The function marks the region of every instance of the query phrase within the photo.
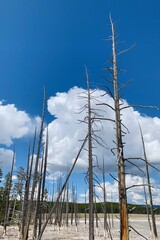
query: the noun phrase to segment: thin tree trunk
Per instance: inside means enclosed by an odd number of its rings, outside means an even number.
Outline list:
[[[97,206],[96,198],[95,196],[94,207],[95,218],[97,233],[98,231],[98,219]]]
[[[44,159],[44,155],[43,153],[42,158],[41,167],[38,179],[37,187],[38,185],[38,191],[37,195],[36,204],[34,216],[33,227],[33,239],[36,239],[37,237],[37,227],[38,229],[37,223],[38,219],[42,218],[41,217],[40,214],[41,216],[40,207],[41,209],[40,203],[41,201],[40,197],[41,193],[42,179],[43,171]]]
[[[66,214],[65,221],[67,228],[68,226],[69,212],[69,184],[67,184],[66,189]]]
[[[150,207],[151,216],[152,222],[153,233],[156,240],[158,237],[156,223],[155,218],[153,206],[152,192],[151,187],[150,176],[149,172],[149,168],[148,161],[146,153],[144,140],[142,130],[140,124],[139,125],[140,131],[142,142],[144,157],[146,169],[147,182],[149,195]]]
[[[87,135],[84,140],[78,153],[70,170],[62,187],[61,190],[58,195],[56,201],[53,206],[50,212],[47,217],[46,221],[43,226],[37,240],[41,240],[42,236],[47,225],[49,220],[51,217],[53,212],[54,212],[56,205],[60,198],[67,184],[72,172],[73,172],[73,170],[82,151],[86,143],[88,136],[89,135]]]
[[[113,213],[113,200],[112,191],[111,194],[111,208],[112,222],[112,228],[114,228],[114,224]]]
[[[28,238],[28,233],[30,222],[32,211],[34,196],[36,185],[38,177],[38,166],[40,155],[42,139],[43,128],[44,122],[45,106],[46,99],[45,94],[45,88],[44,90],[44,98],[42,110],[42,117],[40,131],[39,135],[38,144],[36,160],[35,164],[33,180],[31,193],[30,200],[28,208],[28,213],[26,219],[26,223],[24,233],[24,239],[22,240],[27,240]]]
[[[147,214],[147,217],[149,226],[150,232],[152,232],[151,221],[150,222],[149,210],[148,206],[147,197],[145,186],[144,180],[143,179],[144,190],[145,202]]]
[[[90,240],[94,240],[94,212],[93,195],[93,166],[92,145],[92,123],[91,108],[91,96],[90,89],[89,78],[88,73],[86,68],[86,77],[87,85],[88,95],[87,93],[88,101],[88,107],[87,105],[88,113],[87,119],[88,123],[88,160],[89,164],[88,168],[89,182],[89,238]]]
[[[44,209],[43,205],[44,197],[45,187],[46,177],[47,167],[48,151],[48,127],[47,128],[46,139],[45,150],[44,165],[44,169],[42,179],[42,187],[41,202],[40,210],[39,223],[39,231],[38,235],[40,234],[42,223],[42,214]]]
[[[11,169],[9,177],[8,187],[7,192],[6,204],[5,209],[4,224],[4,235],[6,235],[7,226],[9,218],[10,211],[9,206],[10,197],[10,193],[12,185],[12,178],[14,165],[15,159],[15,149],[13,153],[12,164]]]
[[[87,219],[87,210],[86,197],[86,188],[85,191],[85,225],[86,227]]]
[[[106,202],[106,191],[105,180],[106,182],[105,178],[105,174],[104,161],[104,157],[103,159],[103,167],[102,172],[103,186],[103,200],[104,204],[103,208],[104,218],[104,231],[106,231],[107,230],[108,231],[107,217],[107,213]]]
[[[29,145],[28,154],[28,159],[27,164],[26,177],[25,192],[24,197],[23,212],[22,221],[22,225],[20,237],[22,237],[19,239],[25,239],[25,235],[26,235],[26,239],[28,239],[28,233],[29,229],[24,228],[26,227],[27,220],[29,216],[28,215],[29,198],[30,190],[30,186],[32,175],[33,162],[34,156],[35,147],[36,139],[36,128],[35,130],[32,149],[31,161],[30,158],[30,147]]]
[[[120,239],[123,240],[128,240],[129,238],[128,222],[127,203],[126,189],[125,176],[125,163],[123,151],[123,147],[121,123],[120,104],[119,92],[118,83],[117,59],[116,47],[115,40],[115,32],[114,25],[112,21],[111,16],[110,18],[112,34],[112,45],[113,63],[112,61],[113,67],[112,65],[113,71],[113,77],[114,97],[115,118],[116,124],[116,134],[117,154],[118,170],[119,190],[120,213]]]

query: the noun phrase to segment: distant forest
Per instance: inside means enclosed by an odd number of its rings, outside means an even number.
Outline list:
[[[68,212],[71,214],[75,214],[88,213],[89,211],[89,204],[87,203],[77,203],[69,202]],[[147,211],[146,206],[133,204],[128,204],[128,213],[131,214],[147,214]],[[110,202],[106,202],[106,205],[107,213],[112,214],[119,214],[119,203],[113,202],[115,203]],[[104,209],[104,203],[100,202],[94,204],[94,210],[95,214],[103,213]],[[5,214],[5,205],[3,201],[0,201],[0,222],[2,223],[4,220]],[[21,203],[20,201],[16,201],[16,203],[15,205],[15,201],[12,201],[10,206],[11,208],[10,210],[12,214],[14,210],[15,212],[16,213],[17,213]],[[54,204],[54,202],[50,202],[46,201],[44,204],[45,208],[45,213],[49,213]],[[59,206],[61,206],[62,215],[66,213],[66,209],[67,203],[65,202],[59,202]],[[159,206],[155,206],[154,212],[156,213],[154,214],[160,214],[160,208]],[[10,216],[11,218],[13,217],[11,216]]]

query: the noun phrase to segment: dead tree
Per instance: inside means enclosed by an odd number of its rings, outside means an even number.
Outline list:
[[[77,220],[78,218],[77,203],[77,193],[76,188],[72,182],[72,203],[71,207],[72,205],[71,212],[71,225],[73,225],[73,219],[76,227],[77,229],[78,224]]]
[[[158,237],[156,224],[154,212],[153,205],[152,193],[151,186],[150,178],[149,169],[149,165],[147,156],[145,146],[142,130],[140,124],[139,125],[140,131],[142,143],[143,150],[145,163],[146,171],[147,182],[148,188],[149,198],[150,206],[150,210],[152,222],[152,225],[154,237],[156,240]]]
[[[67,183],[66,190],[66,206],[65,219],[65,223],[68,228],[69,216],[69,183]]]
[[[47,126],[46,133],[46,141],[45,146],[44,161],[44,165],[42,177],[42,184],[41,199],[40,209],[39,220],[39,234],[40,234],[42,223],[42,214],[44,211],[44,203],[45,187],[46,179],[47,167],[48,151],[48,138],[49,140],[48,132],[48,128]]]
[[[103,208],[104,218],[104,229],[105,233],[107,229],[108,232],[107,216],[107,212],[106,201],[106,193],[105,178],[105,172],[104,161],[104,157],[103,159],[103,167],[102,171],[103,185],[103,200],[104,204]]]
[[[62,194],[60,198],[58,202],[57,200],[56,209],[55,216],[55,220],[54,224],[58,226],[60,228],[62,224],[62,214],[63,202],[64,194],[62,197]],[[58,196],[62,188],[62,177],[60,177],[59,182],[57,184],[57,188]]]
[[[105,89],[107,89],[107,93],[112,97],[114,103],[114,107],[106,103],[101,103],[97,105],[104,105],[112,109],[115,115],[115,119],[99,118],[99,119],[103,120],[107,120],[113,122],[115,125],[116,139],[115,144],[116,142],[117,155],[116,153],[117,158],[118,178],[119,199],[120,221],[120,240],[128,240],[129,238],[128,220],[127,203],[126,187],[125,176],[125,165],[124,150],[123,135],[125,134],[123,128],[127,128],[123,125],[121,117],[122,113],[121,112],[125,107],[122,106],[122,102],[119,95],[120,95],[120,89],[126,85],[124,84],[120,84],[119,81],[119,70],[117,64],[117,52],[116,45],[115,26],[113,22],[111,16],[110,19],[111,28],[112,56],[112,65],[111,67],[107,67],[106,69],[111,75],[111,79],[105,79],[112,85],[113,89],[113,93],[108,86],[104,86]]]
[[[46,227],[48,223],[51,218],[53,211],[54,213],[55,208],[61,197],[64,190],[65,189],[69,179],[77,162],[80,155],[86,143],[88,136],[89,135],[87,135],[84,140],[76,157],[70,170],[62,187],[60,192],[59,192],[56,200],[49,214],[48,215],[46,220],[42,227],[41,231],[37,239],[37,240],[41,240],[43,234]]]
[[[14,165],[15,159],[15,149],[13,153],[12,163],[11,170],[8,175],[8,177],[6,189],[6,194],[7,192],[6,199],[5,213],[4,220],[4,235],[6,235],[7,225],[9,220],[10,210],[10,206],[9,208],[10,202],[10,195],[12,184],[12,178]]]
[[[88,207],[87,209],[86,198],[86,188],[85,191],[85,227],[87,223],[87,211]]]
[[[28,210],[26,218],[26,224],[24,228],[24,236],[23,240],[27,240],[28,238],[28,233],[31,217],[33,205],[35,191],[37,183],[38,177],[38,165],[40,157],[42,141],[43,127],[44,123],[45,107],[46,98],[45,95],[45,88],[44,90],[44,98],[42,110],[42,114],[40,130],[39,134],[38,143],[36,159],[35,164],[33,178],[31,194],[29,203],[28,208]]]
[[[124,126],[122,122],[121,115],[121,110],[123,109],[121,100],[119,95],[119,91],[121,87],[122,89],[122,83],[120,86],[119,81],[119,73],[117,65],[117,54],[116,43],[115,30],[115,26],[112,20],[111,15],[110,18],[111,30],[112,36],[111,34],[112,48],[112,66],[106,69],[111,73],[112,80],[110,80],[110,82],[113,86],[113,95],[110,90],[109,92],[110,92],[114,102],[114,107],[110,106],[109,107],[114,111],[115,115],[115,120],[116,142],[117,156],[118,178],[119,199],[120,219],[120,240],[128,240],[129,238],[128,220],[127,205],[126,185],[125,178],[125,167],[124,150],[124,146],[122,136],[123,138],[123,131],[122,126]]]
[[[41,165],[40,167],[40,171],[38,172],[37,187],[37,196],[35,200],[36,204],[35,203],[35,208],[33,220],[33,239],[36,239],[37,237],[38,220],[39,219],[41,214],[40,210],[41,206],[40,207],[41,201],[40,203],[41,199],[41,194],[42,178],[43,173],[44,159],[44,154],[42,154],[42,160],[40,164]]]
[[[22,219],[21,223],[20,232],[19,239],[24,239],[24,234],[26,234],[26,239],[28,238],[28,230],[25,229],[26,224],[27,220],[27,215],[29,203],[30,186],[32,176],[32,172],[33,164],[34,155],[36,139],[36,128],[35,130],[33,142],[32,151],[31,157],[30,154],[30,147],[29,145],[28,154],[27,164],[26,175],[25,187],[24,196],[23,204]],[[26,230],[26,233],[25,232]]]
[[[97,144],[102,146],[105,147],[105,142],[96,134],[97,130],[95,130],[95,128],[97,121],[99,124],[100,120],[100,115],[99,110],[92,107],[92,101],[99,102],[99,101],[95,95],[94,97],[95,90],[92,91],[91,88],[90,83],[89,76],[86,66],[86,75],[87,91],[80,97],[82,98],[86,98],[86,104],[82,111],[86,110],[86,115],[85,119],[81,122],[85,123],[87,125],[88,141],[88,149],[87,147],[88,155],[88,167],[87,178],[89,186],[89,239],[92,240],[95,238],[94,233],[94,227],[95,229],[94,222],[94,200],[95,190],[94,192],[95,183],[98,183],[99,186],[99,181],[96,174],[95,173],[94,169],[95,167],[99,168],[98,164],[98,160],[93,152],[93,148],[95,148]]]
[[[149,227],[151,233],[152,230],[151,223],[149,213],[149,209],[148,204],[146,191],[145,186],[144,180],[143,178],[144,192],[145,201],[147,216]]]
[[[93,162],[92,145],[92,125],[93,121],[92,117],[91,100],[91,93],[89,80],[89,76],[87,70],[86,71],[87,91],[88,103],[87,109],[88,113],[87,112],[88,133],[88,166],[89,190],[89,238],[90,240],[94,240],[94,204],[93,184]]]
[[[104,161],[104,157],[103,160],[103,167],[102,172],[103,186],[102,185],[103,191],[103,204],[104,202],[103,206],[104,220],[104,234],[106,237],[106,232],[107,230],[109,237],[110,235],[111,240],[113,239],[112,237],[111,230],[110,217],[108,213],[108,218],[108,219],[107,220],[107,204],[106,206],[107,202],[106,190],[105,181],[106,183],[105,174],[105,170]],[[109,219],[109,222],[108,224],[108,220]]]

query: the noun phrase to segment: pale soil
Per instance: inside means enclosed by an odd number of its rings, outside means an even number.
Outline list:
[[[85,219],[81,219],[80,218],[77,229],[75,225],[67,227],[63,226],[59,229],[58,227],[54,227],[53,225],[49,225],[47,226],[43,235],[42,240],[73,240],[73,239],[78,240],[88,240],[88,221],[85,227],[84,220]],[[131,215],[129,218],[129,224],[137,231],[145,237],[140,236],[132,230],[130,232],[130,239],[137,240],[146,239],[151,240],[155,239],[151,236],[148,225],[147,216],[145,215]],[[9,240],[18,240],[18,235],[17,226],[11,226],[7,227],[7,236],[3,236],[3,228],[4,227],[0,226],[0,239]],[[95,240],[99,240],[104,239],[108,240],[111,239],[108,235],[107,233],[105,237],[103,226],[103,222],[102,218],[99,222],[99,228],[95,230]],[[119,234],[119,220],[114,215],[114,226],[111,230],[113,240],[118,240],[120,239]],[[160,216],[159,214],[156,218],[157,229],[160,237]],[[31,237],[28,239],[32,239]]]

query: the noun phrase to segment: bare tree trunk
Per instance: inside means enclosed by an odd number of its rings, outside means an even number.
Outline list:
[[[18,224],[20,225],[19,230],[19,239],[23,239],[24,233],[24,229],[26,216],[27,214],[28,200],[29,192],[30,180],[31,176],[29,176],[29,172],[30,158],[30,146],[29,144],[28,151],[28,155],[27,164],[26,175],[25,186],[24,193],[24,197],[22,209],[22,221]]]
[[[113,202],[112,191],[111,194],[111,208],[112,222],[112,228],[114,228],[114,224],[113,213]]]
[[[71,215],[71,225],[73,225],[73,221],[75,216],[75,189],[73,183],[72,184],[72,202]]]
[[[90,89],[89,78],[88,73],[86,68],[86,77],[87,85],[88,95],[87,93],[88,99],[88,107],[87,105],[88,113],[87,119],[88,123],[88,158],[89,164],[88,168],[89,184],[89,238],[90,240],[94,240],[94,212],[93,195],[93,166],[92,161],[93,163],[92,148],[92,122],[93,122],[91,114],[91,96]]]
[[[148,205],[146,192],[144,180],[143,179],[144,190],[145,202],[147,214],[148,221],[150,232],[152,231],[151,223],[149,214],[149,210]]]
[[[6,235],[7,226],[9,218],[10,211],[9,206],[10,197],[10,193],[12,185],[12,178],[14,165],[15,159],[15,149],[14,151],[12,161],[11,172],[10,170],[7,189],[7,193],[6,204],[5,209],[4,224],[4,235]]]
[[[142,130],[140,124],[139,125],[140,131],[142,142],[144,157],[146,167],[146,171],[147,181],[149,196],[150,206],[151,217],[152,219],[152,223],[153,233],[156,240],[158,237],[156,224],[154,212],[153,205],[152,193],[151,186],[150,178],[149,169],[148,161],[146,153],[144,140]]]
[[[41,193],[42,177],[43,173],[44,157],[44,153],[42,156],[42,160],[41,164],[40,169],[38,180],[37,186],[38,188],[36,203],[34,216],[33,223],[33,239],[36,239],[37,237],[37,231],[38,225],[37,227],[38,222],[37,224],[38,219],[40,219],[40,216],[38,215],[41,215],[40,208],[41,208],[40,203],[41,199],[40,198]]]
[[[72,200],[71,207],[71,225],[73,225],[73,221],[74,213],[74,204],[73,206],[74,202]]]
[[[43,205],[44,197],[45,187],[46,177],[47,167],[48,151],[48,128],[47,126],[46,139],[45,149],[44,164],[44,169],[42,179],[42,187],[41,202],[40,210],[39,223],[39,233],[37,234],[40,234],[42,223],[42,213],[44,209]]]
[[[30,158],[30,147],[29,145],[28,156],[27,166],[26,175],[26,180],[25,189],[24,198],[23,209],[22,224],[20,236],[20,239],[24,239],[26,235],[26,239],[28,239],[28,233],[29,229],[26,229],[26,225],[28,216],[29,198],[30,190],[30,186],[32,175],[33,163],[35,147],[36,139],[36,128],[35,130],[32,149],[31,161]]]
[[[86,143],[88,136],[89,135],[87,135],[84,140],[78,153],[70,170],[62,187],[61,190],[58,195],[56,201],[47,217],[46,221],[43,226],[37,240],[41,240],[42,236],[47,225],[49,220],[50,220],[51,217],[53,212],[55,209],[56,205],[60,198],[67,184],[72,172],[73,172],[73,170],[82,151]]]
[[[53,205],[54,201],[54,181],[53,181],[52,194],[52,199],[51,204],[52,202],[51,206]],[[53,216],[51,214],[50,223],[51,225],[53,222]],[[50,207],[49,211],[50,213],[51,209]],[[40,234],[40,233],[39,232],[39,234]]]
[[[73,199],[74,209],[74,215],[75,225],[77,229],[78,224],[77,220],[78,220],[77,212],[78,214],[77,207],[77,192],[75,187],[73,185],[73,197],[74,201]]]
[[[87,210],[86,197],[86,188],[85,191],[85,227],[87,223]]]
[[[68,226],[69,212],[69,184],[67,184],[66,189],[66,211],[65,215],[66,213],[65,221],[67,228]]]
[[[107,216],[106,201],[106,193],[105,178],[105,174],[104,161],[104,157],[103,159],[103,167],[102,172],[103,186],[103,200],[104,204],[103,208],[104,218],[104,231],[106,231],[107,230],[108,232],[107,220]]]
[[[104,234],[106,237],[106,231],[107,231],[111,239],[112,240],[113,238],[112,239],[111,227],[109,213],[108,214],[109,223],[108,224],[107,215],[107,207],[106,202],[107,204],[106,191],[105,181],[106,183],[105,174],[104,159],[103,157],[103,167],[102,171],[103,170],[102,174],[103,184],[103,200],[104,204],[103,208],[104,218]]]
[[[94,207],[95,219],[96,227],[98,233],[98,218],[97,207],[96,196],[94,202]]]
[[[115,32],[114,25],[112,21],[111,16],[110,18],[112,34],[112,50],[113,58],[112,62],[113,66],[112,67],[113,73],[113,77],[114,97],[114,106],[115,112],[116,130],[116,134],[117,154],[118,172],[119,188],[119,192],[120,212],[120,239],[123,240],[128,240],[129,238],[128,223],[127,202],[126,190],[125,175],[125,163],[123,151],[122,130],[121,122],[120,105],[119,91],[118,82],[117,60],[116,46],[115,41]]]
[[[61,208],[62,202],[62,194],[61,197],[60,197],[58,202],[57,200],[56,207],[55,216],[55,220],[54,224],[59,226],[60,227],[61,223],[60,225],[61,211],[62,206]],[[58,196],[60,192],[62,187],[62,180],[60,177],[57,187],[58,191]]]
[[[42,117],[40,130],[38,142],[37,154],[36,159],[34,171],[32,187],[31,193],[30,200],[28,208],[28,213],[26,217],[26,223],[24,233],[24,239],[22,240],[27,240],[28,238],[28,233],[30,222],[32,210],[33,203],[35,190],[38,177],[38,166],[40,155],[42,139],[43,128],[44,122],[45,106],[46,99],[45,92],[45,88],[44,90],[44,98],[42,110]]]

